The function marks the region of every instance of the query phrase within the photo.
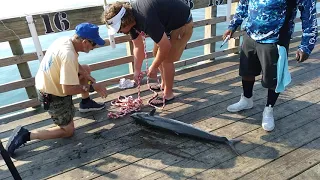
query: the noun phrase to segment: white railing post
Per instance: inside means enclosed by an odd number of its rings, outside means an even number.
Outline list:
[[[39,61],[41,61],[42,60],[44,56],[41,45],[36,29],[33,18],[30,14],[30,16],[26,16],[26,18],[30,32],[30,33],[32,37],[33,41],[36,51]]]

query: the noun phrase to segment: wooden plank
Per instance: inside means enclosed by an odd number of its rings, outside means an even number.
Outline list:
[[[3,84],[0,85],[0,93],[1,93],[17,89],[33,86],[35,85],[35,81],[33,76],[32,78],[28,78],[15,81],[9,83]]]
[[[185,66],[194,64],[198,62],[204,61],[210,59],[222,56],[232,53],[240,51],[239,50],[239,48],[232,48],[234,49],[229,49],[216,52],[214,52],[210,54],[198,56],[185,60],[183,60],[175,62],[175,66],[176,68]]]
[[[206,44],[213,43],[220,41],[222,41],[222,35],[213,37],[210,38],[206,38],[198,40],[195,40],[187,43],[186,48],[187,49],[193,48],[195,47],[202,46]],[[244,31],[240,31],[242,32],[235,32],[233,37],[237,38],[238,37],[243,35],[244,33]]]
[[[35,54],[37,53],[28,53],[26,54],[18,55],[6,58],[0,59],[0,67],[3,67],[17,64],[24,63],[38,59],[37,55]],[[44,52],[45,54],[45,51]]]
[[[217,17],[213,17],[209,19],[200,20],[198,21],[194,21],[194,25],[193,28],[199,27],[203,26],[216,24],[219,23],[224,22],[226,21],[226,17],[224,16],[221,16]]]
[[[35,99],[30,99],[16,103],[5,106],[0,107],[0,115],[8,113],[13,112],[30,107],[35,107],[40,105],[40,104],[37,98],[33,98]]]
[[[290,179],[300,173],[319,164],[320,160],[320,154],[319,150],[320,146],[320,139],[317,139],[309,143],[300,147],[296,150],[283,156],[276,160],[240,178],[243,179],[271,179],[275,180],[279,179]],[[311,178],[316,179],[314,175],[304,179],[309,179]]]
[[[318,164],[313,167],[300,174],[293,178],[293,180],[301,180],[312,179],[317,180],[315,179],[320,179],[320,164]]]
[[[193,9],[204,8],[210,6],[214,6],[226,4],[226,1],[222,1],[208,0],[194,0],[190,2],[193,2]],[[232,2],[239,2],[239,0],[232,0]]]
[[[109,60],[95,63],[91,64],[89,64],[90,67],[93,71],[102,69],[116,66],[124,64],[133,62],[133,56],[125,56],[127,57],[123,57]]]

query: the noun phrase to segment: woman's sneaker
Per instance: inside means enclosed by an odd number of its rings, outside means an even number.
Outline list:
[[[238,112],[242,110],[249,109],[251,109],[253,106],[253,101],[252,97],[250,98],[246,98],[242,93],[241,96],[240,101],[227,107],[227,110],[230,112]]]

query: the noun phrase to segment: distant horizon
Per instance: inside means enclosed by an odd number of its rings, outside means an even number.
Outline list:
[[[5,3],[4,2],[0,8],[0,20],[8,19],[16,17],[21,17],[29,15],[41,14],[43,13],[54,12],[69,9],[73,9],[80,8],[86,6],[97,6],[101,5],[102,6],[104,2],[103,0],[56,0],[52,1],[34,0],[23,1],[21,0],[10,0]],[[107,4],[108,3],[116,1],[116,0],[107,0]],[[123,0],[117,0],[119,1],[125,1]]]

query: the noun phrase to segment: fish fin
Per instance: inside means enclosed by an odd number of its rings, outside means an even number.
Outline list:
[[[149,114],[150,116],[154,116],[155,112],[156,112],[156,108],[152,109],[152,110]]]
[[[241,156],[235,148],[234,144],[235,144],[241,141],[241,139],[232,139],[230,140],[229,140],[226,142],[231,148],[238,156]]]

